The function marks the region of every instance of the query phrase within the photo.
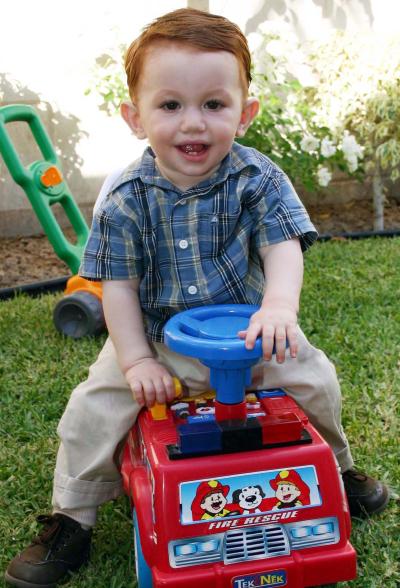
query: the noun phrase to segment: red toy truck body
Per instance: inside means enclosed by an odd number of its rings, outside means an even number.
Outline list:
[[[248,431],[242,436],[235,435],[236,420],[225,421],[231,429],[223,443],[223,450],[214,448],[212,426],[206,440],[207,450],[201,451],[195,446],[180,452],[188,421],[191,428],[198,421],[213,420],[214,401],[206,394],[206,400],[186,399],[186,404],[172,405],[161,420],[155,419],[150,411],[142,411],[136,424],[131,431],[125,449],[122,468],[125,490],[132,500],[136,522],[136,551],[139,588],[161,587],[182,588],[252,588],[286,586],[290,588],[321,586],[352,579],[356,576],[356,554],[349,541],[350,519],[346,497],[333,453],[295,402],[281,390],[259,392],[246,404]],[[262,424],[262,447],[255,448],[253,431],[256,421]],[[229,439],[239,439],[232,446]]]

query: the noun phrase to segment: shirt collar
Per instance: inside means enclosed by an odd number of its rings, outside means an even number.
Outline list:
[[[222,183],[230,176],[242,172],[245,168],[254,167],[261,170],[259,160],[254,149],[246,147],[234,142],[230,151],[222,161],[219,167],[210,177],[189,189],[183,193],[188,194],[196,192],[208,190],[215,185]],[[151,147],[147,147],[141,157],[128,166],[112,186],[111,191],[130,181],[140,178],[143,183],[158,186],[164,189],[181,193],[179,189],[161,175],[156,164],[154,152]]]

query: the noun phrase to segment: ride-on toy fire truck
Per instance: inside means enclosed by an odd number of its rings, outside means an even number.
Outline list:
[[[262,354],[260,339],[253,350],[247,350],[237,333],[245,328],[257,307],[245,305],[223,305],[191,309],[175,315],[165,326],[165,342],[173,351],[200,359],[210,370],[210,381],[216,397],[209,391],[198,397],[180,398],[168,407],[161,405],[142,411],[125,447],[122,469],[125,489],[133,503],[136,567],[139,588],[229,588],[333,586],[336,582],[354,579],[356,572],[356,554],[350,543],[350,518],[344,490],[333,453],[295,402],[281,389],[244,392],[251,380],[250,370]]]

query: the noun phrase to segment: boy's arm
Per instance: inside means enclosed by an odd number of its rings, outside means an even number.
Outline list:
[[[164,366],[155,359],[145,333],[141,308],[139,298],[139,279],[126,280],[103,281],[103,307],[106,322],[110,336],[116,349],[119,364],[139,404],[148,406],[152,406],[155,401],[163,403],[174,398],[174,389],[172,377]]]
[[[274,343],[276,350],[276,358],[279,363],[283,362],[285,358],[286,340],[289,344],[291,357],[296,357],[298,349],[297,336],[297,313],[299,309],[299,302],[303,277],[303,257],[299,240],[294,237],[293,239],[276,244],[263,247],[258,250],[263,263],[265,279],[265,291],[260,310],[252,315],[248,329],[239,334],[245,341],[246,347],[250,349],[254,347],[256,338],[261,334],[262,338],[263,355],[266,360],[271,360]]]

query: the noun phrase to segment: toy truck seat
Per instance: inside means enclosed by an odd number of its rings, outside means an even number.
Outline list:
[[[337,464],[331,449],[309,422],[305,414],[284,390],[248,390],[251,380],[251,368],[260,358],[262,351],[259,339],[253,350],[247,350],[237,333],[245,328],[257,307],[246,305],[224,305],[191,309],[175,315],[165,326],[165,342],[174,351],[198,358],[210,368],[210,382],[214,389],[196,397],[188,396],[178,399],[168,407],[158,406],[141,412],[125,446],[122,469],[125,490],[132,502],[134,524],[136,569],[139,588],[184,587],[249,588],[287,586],[293,588],[332,586],[337,582],[354,579],[356,572],[356,554],[350,543],[350,516]]]

